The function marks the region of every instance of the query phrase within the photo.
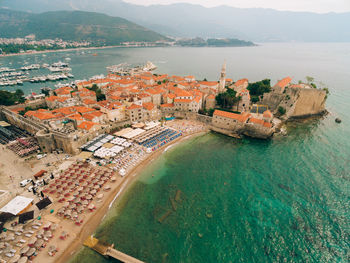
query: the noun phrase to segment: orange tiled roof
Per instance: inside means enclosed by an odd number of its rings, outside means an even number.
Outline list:
[[[83,103],[88,105],[91,104],[96,104],[96,101],[89,99],[85,99],[84,98]]]
[[[23,111],[26,109],[23,107],[19,107],[11,109],[12,112],[18,113],[19,111]]]
[[[73,108],[75,108],[77,112],[81,113],[85,113],[95,111],[95,109],[86,107],[84,106],[76,106]]]
[[[272,116],[272,115],[271,111],[267,110],[263,113],[263,117],[267,118],[271,118]]]
[[[39,113],[35,114],[35,118],[36,117],[41,120],[45,120],[52,119],[56,118],[56,116],[50,112],[45,113],[41,112],[37,112]]]
[[[201,85],[210,86],[214,86],[218,85],[218,82],[212,81],[203,81],[199,82]]]
[[[170,103],[166,104],[162,104],[159,106],[164,108],[165,107],[174,107],[174,104]]]
[[[201,97],[197,96],[198,97],[195,97],[193,101],[196,101],[194,102],[200,103]]]
[[[62,113],[64,115],[69,115],[74,113],[75,111],[76,110],[72,107],[62,107],[64,108],[59,108],[51,111],[54,113]]]
[[[143,107],[147,110],[149,111],[153,109],[155,105],[151,102],[147,102],[149,103],[143,103]]]
[[[246,83],[247,81],[248,83],[248,79],[244,78],[244,79],[237,80],[234,84],[234,86],[236,86],[237,87],[242,85]]]
[[[55,115],[48,111],[42,112],[44,111],[29,111],[24,115],[26,116],[30,116],[35,117],[41,120],[45,120],[58,118]]]
[[[272,124],[268,122],[264,122],[263,126],[269,128],[273,127],[272,126]]]
[[[285,87],[291,82],[292,78],[288,77],[285,78],[277,82],[278,83],[274,86],[277,86],[283,88]]]
[[[238,114],[230,112],[223,111],[219,110],[215,110],[214,113],[215,116],[219,116],[223,117],[237,120],[244,123],[245,122],[246,122],[251,115],[248,113],[244,113]]]
[[[142,108],[142,106],[134,104],[133,104],[127,108],[129,110]]]
[[[96,125],[98,124],[90,121],[85,121],[83,122],[79,125],[77,127],[80,129],[89,130],[95,125]]]
[[[82,122],[83,119],[81,115],[77,113],[74,114],[69,116],[68,117],[68,118],[79,121],[81,120]]]
[[[176,93],[176,97],[192,97],[192,94],[189,92],[182,89],[178,89],[177,91],[176,89],[175,95]]]
[[[97,117],[99,116],[95,116],[93,113],[86,113],[82,115],[83,118],[89,121],[91,121],[96,117]]]
[[[27,117],[34,116],[35,115],[36,111],[28,111],[23,115]]]

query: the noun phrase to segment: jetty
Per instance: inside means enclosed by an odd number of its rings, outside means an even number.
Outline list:
[[[106,257],[111,257],[125,263],[143,263],[145,262],[139,260],[120,251],[114,248],[114,244],[110,245],[104,242],[102,242],[96,238],[92,236],[91,236],[85,240],[84,245],[90,248],[91,248],[100,254]]]

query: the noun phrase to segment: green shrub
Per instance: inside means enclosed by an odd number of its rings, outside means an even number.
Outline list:
[[[286,113],[286,109],[284,107],[280,106],[278,108],[278,112],[282,115],[284,115]]]

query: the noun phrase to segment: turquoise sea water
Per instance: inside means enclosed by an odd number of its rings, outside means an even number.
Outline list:
[[[349,262],[350,252],[350,113],[350,44],[266,44],[258,47],[242,48],[165,48],[143,49],[109,49],[98,51],[99,56],[95,57],[88,54],[70,54],[73,73],[80,78],[103,72],[105,66],[126,61],[136,63],[151,60],[159,66],[158,72],[184,75],[190,74],[200,78],[217,79],[222,61],[227,60],[228,76],[234,79],[246,77],[253,81],[267,77],[276,80],[288,75],[297,80],[309,75],[326,84],[331,92],[327,104],[330,114],[322,118],[289,124],[287,137],[279,137],[266,141],[248,139],[238,140],[212,133],[194,139],[173,147],[147,167],[129,191],[117,202],[96,232],[98,238],[114,244],[120,250],[146,262]],[[71,262],[112,262],[88,249],[82,249]],[[171,209],[174,202],[176,209],[161,224],[158,220]],[[181,190],[180,201],[173,202],[177,190]],[[334,123],[334,117],[339,117],[344,121],[339,125]],[[10,58],[0,59],[3,64],[8,63]],[[46,55],[54,55],[53,60],[58,60],[59,53]]]

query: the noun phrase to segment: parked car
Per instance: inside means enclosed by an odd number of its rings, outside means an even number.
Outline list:
[[[28,192],[32,192],[33,190],[33,188],[36,188],[32,185],[27,188]]]
[[[22,181],[21,180],[20,185],[22,187],[24,187],[29,184],[32,180],[30,179],[26,179]]]
[[[35,182],[35,186],[39,187],[37,186],[43,186],[43,180],[39,180]]]
[[[38,161],[39,160],[47,156],[47,154],[38,154],[37,157]]]

